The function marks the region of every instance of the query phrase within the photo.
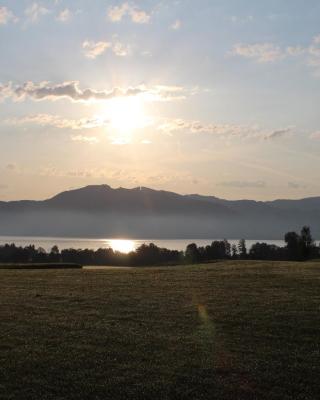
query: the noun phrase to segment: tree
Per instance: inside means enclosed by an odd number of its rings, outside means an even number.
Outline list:
[[[223,242],[224,244],[225,254],[225,258],[230,258],[231,256],[231,246],[229,242],[228,242],[225,238]]]
[[[249,255],[251,259],[258,260],[282,260],[283,258],[284,249],[278,246],[274,245],[270,245],[266,243],[258,243],[260,242],[253,244],[250,249]]]
[[[236,259],[238,256],[238,250],[236,244],[233,244],[231,247],[231,254],[233,259]]]
[[[196,263],[200,261],[200,254],[197,245],[194,243],[190,243],[186,248],[185,255],[187,263],[188,262],[192,263]]]
[[[60,254],[58,246],[54,245],[51,250],[50,254],[50,258],[52,262],[59,262],[60,260]]]
[[[136,261],[141,265],[154,265],[159,264],[160,260],[160,248],[155,245],[155,244],[151,243],[149,244],[143,244],[136,249]]]
[[[306,259],[310,257],[312,253],[312,250],[314,246],[314,241],[312,237],[310,227],[306,226],[304,226],[301,231],[300,239],[301,247],[301,254],[304,259]]]
[[[292,231],[293,232],[287,232],[284,237],[288,254],[288,258],[291,260],[297,260],[301,259],[301,244],[300,237],[297,233]]]
[[[246,259],[247,255],[247,252],[246,243],[244,239],[240,239],[238,245],[238,249],[239,255],[241,259]]]

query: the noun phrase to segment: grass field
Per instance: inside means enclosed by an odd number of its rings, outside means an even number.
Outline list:
[[[116,270],[0,270],[0,277],[0,398],[29,400],[96,399],[247,399],[319,399],[320,355],[320,263],[241,262],[237,261],[194,266]]]
[[[82,268],[82,266],[78,264],[70,263],[12,263],[8,264],[0,263],[0,270],[3,269],[25,269],[29,270],[42,269],[69,269]]]

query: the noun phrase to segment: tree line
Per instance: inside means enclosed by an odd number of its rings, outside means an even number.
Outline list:
[[[320,258],[320,247],[315,244],[309,227],[304,226],[299,234],[295,232],[287,232],[284,237],[285,243],[284,247],[262,242],[257,242],[247,249],[246,241],[242,238],[237,245],[232,245],[226,240],[216,240],[206,246],[198,246],[194,243],[189,244],[184,251],[171,250],[159,247],[152,243],[148,244],[143,244],[134,251],[127,254],[115,251],[111,248],[101,248],[97,250],[85,249],[64,249],[60,251],[57,246],[53,246],[51,250],[47,251],[41,247],[37,248],[33,245],[22,247],[11,244],[0,245],[0,263],[73,263],[83,265],[105,265],[126,266],[167,265],[188,264],[230,259],[251,260],[279,260],[302,261],[316,258]]]

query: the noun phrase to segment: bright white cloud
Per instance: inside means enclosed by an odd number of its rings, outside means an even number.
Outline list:
[[[182,23],[179,19],[177,20],[171,25],[171,29],[174,30],[179,30],[181,28],[182,24]]]
[[[149,22],[150,20],[150,15],[149,15],[144,11],[133,8],[130,10],[130,14],[132,22],[140,24],[145,24]]]
[[[300,46],[288,46],[286,49],[286,51],[287,55],[292,56],[299,56],[303,55],[306,51],[306,49]]]
[[[233,47],[232,54],[240,56],[245,58],[249,58],[254,60],[260,63],[267,63],[277,61],[283,59],[284,55],[280,47],[271,43],[258,43],[256,44],[237,44]]]
[[[320,140],[320,131],[315,131],[317,132],[313,132],[310,136],[310,138],[316,140]]]
[[[288,58],[296,57],[300,57],[305,64],[314,68],[317,76],[320,76],[320,35],[313,38],[308,46],[294,45],[282,48],[278,45],[271,43],[240,44],[234,45],[231,54],[246,58],[251,59],[259,63],[267,63],[274,62]]]
[[[25,14],[27,17],[28,21],[32,22],[36,22],[43,16],[49,13],[51,11],[44,6],[38,3],[35,2],[30,5],[30,6],[26,8],[25,13]]]
[[[120,22],[123,18],[124,16],[128,15],[131,19],[132,22],[139,24],[145,24],[149,22],[151,17],[147,12],[136,7],[126,2],[122,4],[123,5],[109,7],[107,14],[109,20],[113,22]]]
[[[255,19],[254,18],[252,15],[242,16],[238,16],[234,15],[230,17],[230,20],[234,23],[239,23],[243,24],[246,23],[251,22]]]
[[[124,44],[119,41],[117,41],[112,44],[112,49],[113,53],[117,56],[122,57],[128,56],[131,52],[131,50],[130,46]]]
[[[111,42],[101,41],[97,42],[91,41],[86,40],[82,45],[86,57],[89,58],[94,59],[99,56],[103,54],[109,48],[116,56],[123,57],[127,56],[131,53],[131,49],[129,45],[125,45],[116,39],[115,41]]]
[[[71,11],[67,8],[66,8],[60,12],[57,17],[57,20],[63,23],[67,22],[71,19],[72,15]]]
[[[315,37],[314,37],[308,49],[308,56],[309,56],[307,61],[308,65],[314,68],[315,68],[316,74],[318,76],[320,76],[320,35],[319,35]]]
[[[106,49],[110,48],[112,44],[109,42],[102,41],[96,42],[87,40],[83,42],[82,47],[84,50],[85,56],[88,58],[94,59],[99,56],[103,54],[106,50]]]
[[[113,137],[115,138],[111,138],[111,144],[119,146],[126,145],[128,145],[130,143],[130,139],[125,137]]]
[[[113,22],[118,22],[122,20],[122,19],[127,13],[129,9],[129,7],[128,3],[123,3],[122,5],[118,6],[114,6],[109,8],[107,14],[109,19]]]
[[[99,139],[98,138],[94,136],[90,136],[76,135],[71,137],[71,140],[77,142],[82,142],[92,144],[98,143],[99,141]]]
[[[11,21],[13,22],[17,22],[18,20],[18,19],[13,13],[13,12],[6,7],[0,7],[0,25],[5,25]]]

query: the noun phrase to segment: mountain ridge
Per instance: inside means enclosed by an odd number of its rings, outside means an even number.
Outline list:
[[[17,200],[0,200],[0,204],[3,203],[35,202],[41,202],[51,200],[57,197],[66,193],[75,192],[79,192],[84,190],[101,189],[105,189],[115,191],[125,190],[126,191],[148,191],[153,192],[174,194],[175,195],[185,197],[195,197],[206,199],[210,199],[227,202],[251,202],[269,204],[267,203],[284,202],[297,202],[307,200],[320,200],[320,195],[318,196],[302,197],[297,199],[281,198],[277,198],[273,200],[256,200],[247,198],[230,200],[211,195],[202,195],[197,193],[185,194],[180,194],[176,192],[160,189],[155,189],[143,186],[128,188],[121,187],[113,188],[107,184],[97,184],[95,185],[87,185],[82,187],[69,189],[65,190],[54,195],[48,198],[40,200],[23,199]]]
[[[9,235],[62,235],[99,236],[114,235],[126,237],[186,237],[233,237],[256,238],[280,238],[286,231],[300,229],[302,225],[310,225],[320,237],[320,197],[303,198],[296,200],[280,199],[272,201],[238,200],[228,200],[196,194],[188,194],[184,195],[169,191],[140,187],[129,189],[120,187],[115,188],[105,185],[91,185],[62,192],[44,200],[27,200],[0,202],[0,234]]]

